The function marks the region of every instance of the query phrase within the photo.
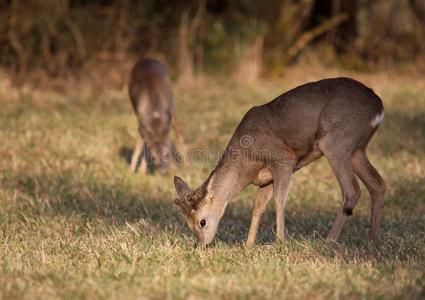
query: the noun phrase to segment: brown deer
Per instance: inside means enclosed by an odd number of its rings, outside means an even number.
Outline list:
[[[251,108],[245,115],[238,126],[218,164],[204,183],[194,191],[179,177],[173,178],[178,197],[175,201],[183,214],[188,225],[195,234],[201,246],[205,246],[212,242],[226,207],[230,200],[249,184],[258,185],[259,189],[255,201],[251,223],[246,244],[251,247],[255,242],[260,220],[268,202],[274,196],[276,207],[276,234],[278,240],[285,240],[284,212],[292,173],[318,159],[323,155],[327,158],[341,188],[343,205],[327,236],[327,240],[337,240],[343,226],[352,212],[360,196],[360,191],[356,175],[364,184],[371,195],[371,227],[369,233],[369,242],[376,241],[383,208],[386,184],[366,156],[366,147],[383,119],[383,105],[379,97],[370,89],[361,83],[349,78],[333,78],[305,84],[287,92],[268,103]]]
[[[177,141],[181,147],[183,159],[185,155],[185,146],[175,116],[173,98],[171,85],[167,70],[157,59],[145,58],[138,61],[133,68],[131,72],[129,87],[129,93],[133,108],[137,116],[139,127],[139,134],[131,162],[131,170],[135,173],[137,166],[138,160],[141,155],[141,171],[146,172],[149,166],[153,170],[164,171],[169,168],[175,153],[170,137],[171,128],[173,128]]]

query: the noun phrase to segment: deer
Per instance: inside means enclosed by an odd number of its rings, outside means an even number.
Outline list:
[[[129,83],[129,94],[133,109],[137,117],[139,134],[136,143],[130,164],[130,168],[133,173],[136,172],[139,158],[141,156],[140,170],[145,173],[150,169],[153,171],[166,172],[169,168],[176,152],[170,138],[170,131],[173,129],[175,137],[182,151],[181,155],[184,160],[186,148],[175,114],[174,103],[171,82],[166,67],[159,61],[152,58],[142,58],[132,67]]]
[[[371,224],[368,236],[369,243],[376,243],[383,210],[386,184],[368,158],[366,151],[369,142],[384,118],[383,103],[373,90],[353,79],[341,77],[321,80],[304,84],[286,92],[268,103],[252,107],[244,116],[234,132],[218,163],[205,181],[193,191],[181,177],[174,176],[174,184],[178,196],[174,201],[181,212],[188,226],[194,233],[197,239],[197,245],[204,248],[213,242],[220,221],[229,202],[247,186],[251,184],[258,186],[246,246],[250,247],[255,244],[262,214],[271,198],[274,197],[276,213],[276,241],[285,241],[285,210],[292,174],[325,155],[339,184],[342,196],[342,206],[326,238],[327,241],[337,241],[343,227],[353,210],[360,197],[359,178],[367,188],[371,199]]]

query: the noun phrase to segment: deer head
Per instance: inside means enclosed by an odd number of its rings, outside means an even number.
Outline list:
[[[189,228],[194,232],[200,246],[204,247],[212,242],[216,234],[219,222],[224,212],[224,207],[212,196],[212,183],[214,175],[211,175],[198,189],[192,190],[180,177],[174,177],[174,183],[178,196],[175,200],[175,203],[181,211]]]

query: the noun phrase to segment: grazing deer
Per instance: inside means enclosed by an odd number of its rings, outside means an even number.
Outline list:
[[[169,168],[173,154],[173,146],[170,139],[170,129],[173,128],[177,141],[182,148],[183,152],[185,147],[175,116],[172,91],[170,80],[166,68],[158,61],[154,59],[145,58],[136,63],[131,72],[129,87],[129,93],[133,108],[137,116],[139,127],[139,134],[131,162],[131,171],[136,172],[138,159],[142,154],[141,163],[141,170],[146,172],[149,165],[154,170],[163,171]]]
[[[369,88],[353,79],[345,78],[334,78],[305,84],[287,92],[268,103],[250,109],[239,124],[218,164],[204,183],[194,191],[179,177],[173,178],[178,197],[175,202],[183,214],[188,225],[195,234],[202,247],[212,242],[226,207],[230,200],[249,184],[256,184],[259,188],[255,201],[251,223],[246,244],[251,247],[255,242],[260,220],[268,202],[274,195],[276,206],[276,238],[283,241],[285,236],[284,213],[292,173],[318,159],[323,155],[327,158],[340,186],[342,193],[342,207],[327,236],[327,240],[337,240],[343,226],[352,212],[360,196],[360,191],[356,175],[364,184],[370,193],[372,205],[371,212],[371,227],[369,233],[369,241],[376,241],[384,203],[385,185],[384,181],[369,161],[366,152],[366,147],[383,118],[383,105],[379,97]]]

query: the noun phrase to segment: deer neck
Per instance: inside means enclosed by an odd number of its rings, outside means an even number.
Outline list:
[[[212,205],[223,212],[228,203],[250,183],[248,178],[246,178],[238,164],[234,164],[220,163],[211,174],[209,179],[208,186],[208,193],[207,197],[211,199]]]

